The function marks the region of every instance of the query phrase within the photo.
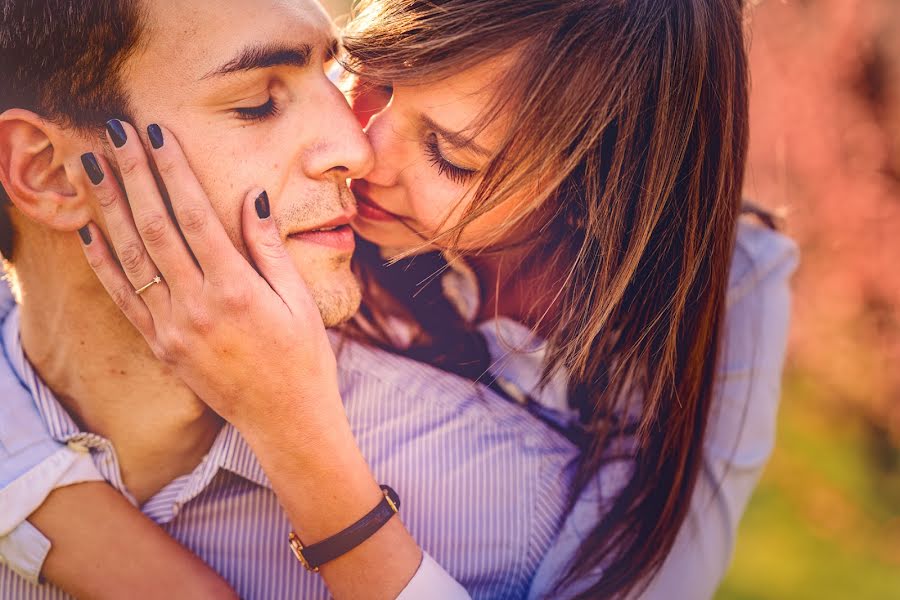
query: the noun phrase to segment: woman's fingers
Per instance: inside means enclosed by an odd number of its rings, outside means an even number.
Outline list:
[[[270,208],[267,193],[262,190],[254,190],[246,196],[242,212],[242,230],[246,246],[259,272],[296,317],[298,311],[307,311],[315,307],[307,287],[286,248],[276,225],[270,214]]]
[[[146,128],[152,149],[151,153],[159,174],[169,195],[175,217],[183,235],[205,275],[215,281],[221,281],[231,277],[235,274],[234,265],[243,263],[244,259],[236,249],[233,242],[228,236],[215,211],[191,168],[175,136],[168,130],[154,123]]]
[[[154,339],[155,331],[153,319],[147,306],[135,292],[132,283],[125,275],[119,265],[113,257],[101,232],[92,222],[79,230],[83,250],[90,265],[105,288],[115,303],[140,333],[149,341]]]
[[[113,154],[117,162],[127,198],[133,224],[147,253],[174,293],[191,295],[197,291],[201,284],[200,274],[178,230],[169,214],[152,172],[145,150],[137,133],[130,124],[114,119],[107,122],[107,134],[114,148]],[[107,223],[112,244],[121,258],[121,247],[119,243],[119,231],[113,231],[113,224]],[[125,223],[117,222],[116,227],[121,226],[124,237],[126,228]],[[144,285],[148,281],[134,282],[136,286]],[[124,204],[121,197],[114,201],[120,205]],[[134,242],[128,238],[129,245]]]
[[[83,166],[93,186],[93,191],[102,212],[110,240],[125,276],[130,283],[132,291],[147,284],[160,274],[157,266],[148,254],[132,218],[132,214],[119,185],[104,157],[86,153],[81,158]],[[143,299],[152,310],[158,311],[169,308],[169,299],[168,284],[154,286],[143,294]]]

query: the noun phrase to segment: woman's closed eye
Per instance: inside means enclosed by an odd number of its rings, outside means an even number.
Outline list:
[[[439,175],[445,176],[451,181],[455,183],[461,184],[466,182],[476,174],[476,170],[461,167],[447,160],[441,152],[436,133],[429,133],[425,141],[425,150],[431,164],[437,168]]]
[[[277,115],[279,108],[276,104],[274,98],[270,97],[264,104],[258,106],[237,108],[233,109],[236,116],[242,120],[253,121],[260,121]]]

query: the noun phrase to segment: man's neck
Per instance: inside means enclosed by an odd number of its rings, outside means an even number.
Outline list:
[[[154,356],[143,339],[118,310],[85,265],[79,265],[73,270],[49,269],[41,265],[29,264],[18,269],[22,301],[20,312],[22,345],[27,357],[37,372],[81,428],[109,439],[115,448],[124,482],[131,494],[142,504],[176,477],[192,471],[208,451],[222,425],[221,420]]]

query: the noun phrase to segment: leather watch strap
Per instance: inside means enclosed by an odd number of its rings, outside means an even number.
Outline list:
[[[370,537],[389,521],[392,516],[398,512],[400,505],[400,501],[395,491],[387,485],[380,485],[384,497],[377,506],[359,520],[340,532],[324,540],[308,546],[303,546],[296,534],[291,532],[289,540],[292,550],[299,561],[310,571],[317,572],[320,566],[350,551]]]

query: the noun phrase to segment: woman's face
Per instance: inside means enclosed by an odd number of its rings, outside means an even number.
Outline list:
[[[473,184],[501,140],[510,117],[502,115],[480,131],[472,129],[493,98],[494,87],[508,60],[504,57],[486,62],[436,83],[411,86],[395,86],[392,90],[376,89],[359,94],[354,102],[354,110],[366,130],[375,152],[375,167],[364,179],[354,180],[351,185],[358,202],[359,218],[352,224],[361,236],[382,247],[398,250],[422,247],[423,242],[457,224],[469,203]],[[493,209],[466,226],[458,247],[469,249],[480,248],[525,198],[514,198]]]

